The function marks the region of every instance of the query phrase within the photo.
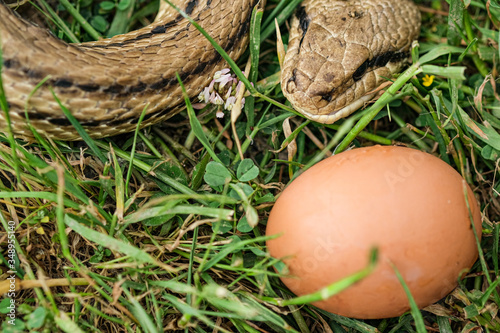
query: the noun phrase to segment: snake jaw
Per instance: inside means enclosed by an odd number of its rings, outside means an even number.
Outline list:
[[[330,124],[348,116],[357,110],[361,108],[376,95],[373,91],[386,81],[385,78],[390,77],[395,73],[399,72],[406,63],[406,58],[402,60],[388,63],[383,67],[368,70],[364,74],[365,81],[351,79],[339,86],[333,88],[327,92],[311,89],[311,86],[304,90],[297,89],[300,86],[295,86],[293,91],[287,90],[291,85],[285,86],[283,90],[284,93],[296,110],[308,119],[321,123]]]
[[[358,99],[352,103],[338,110],[332,112],[328,114],[317,114],[311,113],[306,110],[302,109],[295,109],[298,111],[304,116],[308,119],[317,122],[325,124],[331,124],[339,120],[348,116],[360,108],[366,103],[370,101],[376,94],[368,94]]]

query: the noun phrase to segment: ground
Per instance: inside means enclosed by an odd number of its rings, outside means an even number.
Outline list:
[[[275,35],[273,17],[278,16],[285,45],[288,39],[287,18],[299,3],[291,0],[275,12],[278,2],[268,1],[261,30],[267,37],[262,41],[254,97],[246,96],[245,110],[232,127],[229,113],[219,120],[213,107],[195,113],[184,111],[164,123],[126,135],[106,139],[59,143],[41,137],[29,142],[13,138],[10,133],[0,134],[0,221],[4,229],[0,235],[2,268],[0,289],[7,295],[0,302],[2,332],[157,332],[178,330],[188,332],[463,332],[500,332],[499,308],[499,201],[500,101],[498,89],[500,7],[496,1],[418,1],[423,25],[418,47],[413,52],[414,64],[391,85],[375,105],[333,125],[316,124],[289,112],[274,101],[285,103],[275,74],[279,69]],[[280,281],[276,270],[283,266],[267,254],[265,231],[267,218],[275,200],[294,176],[334,152],[376,144],[407,146],[436,155],[457,170],[472,188],[480,205],[482,220],[481,255],[454,292],[433,306],[395,318],[363,321],[336,316],[309,305],[282,305],[295,297]],[[151,21],[158,3],[145,1],[95,2],[85,0],[74,6],[100,35],[132,30]],[[96,38],[68,13],[69,4],[62,2],[51,7],[81,41]],[[5,96],[0,92],[0,104],[6,113]],[[35,13],[28,16],[47,24]],[[46,3],[42,0],[36,3],[43,9]],[[60,30],[49,25],[58,37]],[[238,63],[243,69],[246,58]]]

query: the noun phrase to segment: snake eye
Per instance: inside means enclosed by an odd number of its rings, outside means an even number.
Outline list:
[[[352,77],[354,81],[358,81],[362,78],[369,66],[369,60],[367,60],[353,73]]]

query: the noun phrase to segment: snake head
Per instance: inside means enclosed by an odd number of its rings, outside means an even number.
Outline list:
[[[420,15],[415,5],[408,1],[334,1],[306,0],[293,18],[290,39],[282,70],[281,85],[284,94],[296,109],[309,119],[324,123],[331,123],[352,113],[373,97],[375,89],[389,77],[401,70],[407,60],[411,43],[418,36],[420,24]]]

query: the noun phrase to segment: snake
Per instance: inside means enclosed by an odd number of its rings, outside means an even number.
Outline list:
[[[2,69],[1,74],[11,127],[16,137],[29,138],[33,135],[28,123],[39,133],[58,140],[82,140],[62,110],[63,105],[93,138],[99,138],[121,134],[135,130],[141,114],[146,110],[140,126],[145,127],[166,120],[185,108],[183,92],[177,78],[179,76],[190,99],[194,100],[211,81],[215,73],[228,66],[223,58],[193,24],[171,6],[164,6],[153,23],[140,29],[106,39],[81,43],[66,43],[49,32],[23,19],[0,0],[0,45],[2,52]],[[281,69],[281,86],[283,94],[290,102],[294,109],[313,121],[331,123],[352,113],[374,97],[374,89],[401,69],[407,63],[412,43],[420,33],[420,12],[412,0],[304,0],[296,10],[291,20],[288,47]],[[235,60],[243,54],[248,44],[253,9],[264,7],[264,2],[257,0],[172,0],[173,4],[181,9],[195,21]],[[5,131],[7,127],[6,112],[0,112],[0,129]]]

